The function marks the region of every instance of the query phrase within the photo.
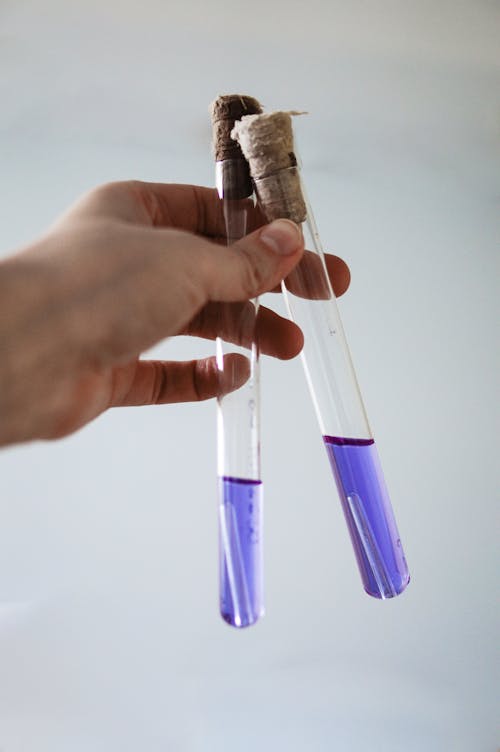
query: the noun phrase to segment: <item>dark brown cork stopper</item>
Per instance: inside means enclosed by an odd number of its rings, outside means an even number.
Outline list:
[[[246,95],[235,94],[233,95],[221,95],[212,103],[210,109],[212,124],[214,152],[216,161],[221,161],[229,159],[245,159],[237,142],[232,139],[230,135],[236,121],[240,120],[245,115],[262,113],[262,108],[259,102],[254,98]]]
[[[240,120],[244,115],[262,113],[262,108],[259,102],[252,97],[237,94],[219,96],[212,104],[210,108],[212,121],[213,141],[215,157],[218,164],[219,193],[224,199],[239,200],[251,196],[253,192],[253,186],[250,175],[248,164],[237,142],[232,139],[230,134],[236,122]]]

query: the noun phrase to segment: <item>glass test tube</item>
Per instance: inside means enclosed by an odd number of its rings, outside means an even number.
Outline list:
[[[407,587],[410,577],[376,448],[363,403],[335,298],[327,272],[323,250],[316,225],[303,191],[307,215],[302,227],[307,252],[296,268],[281,285],[290,317],[302,328],[305,342],[301,356],[306,378],[341,501],[364,587],[369,595],[383,599],[397,596]],[[258,197],[266,195],[266,182],[269,177],[254,180]],[[270,178],[287,183],[287,171],[299,171],[295,164]],[[263,200],[261,205],[269,220],[277,218],[276,210],[270,217]]]
[[[227,386],[234,378],[238,384],[242,379],[238,374],[243,369],[245,383],[237,389],[219,396],[217,414],[218,440],[220,613],[225,621],[236,628],[253,625],[263,614],[263,489],[260,472],[260,430],[259,355],[255,332],[258,309],[258,299],[242,304],[221,304],[221,331],[237,330],[242,346],[228,345],[219,337],[216,342],[217,367]],[[223,210],[227,243],[231,244],[247,234],[254,209],[253,190],[248,174],[248,164],[242,159],[227,159],[216,163],[216,183]],[[249,189],[242,194],[241,186],[246,181]],[[233,190],[235,185],[240,187],[235,198]]]

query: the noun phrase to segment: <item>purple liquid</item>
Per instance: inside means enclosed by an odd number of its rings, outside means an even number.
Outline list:
[[[359,439],[324,436],[324,441],[336,482],[364,586],[367,593],[377,598],[388,598],[396,596],[405,589],[410,579],[408,569],[375,445],[373,439]]]
[[[220,562],[220,609],[223,619],[232,626],[243,627],[254,624],[263,613],[262,508],[262,482],[225,476],[219,479],[220,499],[219,514]]]

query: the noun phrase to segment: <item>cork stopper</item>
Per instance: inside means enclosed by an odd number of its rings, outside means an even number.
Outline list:
[[[232,139],[230,135],[236,121],[240,120],[243,116],[262,113],[262,108],[259,102],[254,98],[246,95],[235,94],[233,95],[221,95],[211,104],[210,109],[212,124],[214,153],[216,161],[220,161],[228,159],[244,159],[238,143]]]
[[[210,107],[212,123],[214,153],[217,164],[217,183],[220,196],[226,199],[236,200],[243,199],[253,194],[253,188],[248,165],[237,142],[232,139],[230,135],[236,121],[245,115],[261,113],[262,108],[259,102],[250,96],[236,94],[219,96]]]
[[[291,116],[302,113],[277,111],[273,113],[244,115],[234,126],[230,136],[238,142],[250,166],[250,173],[254,181],[261,205],[268,221],[279,218],[287,218],[297,223],[305,221],[307,211],[301,188],[300,179],[294,149]]]

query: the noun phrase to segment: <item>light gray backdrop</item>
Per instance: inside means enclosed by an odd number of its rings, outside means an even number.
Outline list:
[[[495,698],[495,499],[498,477],[495,450],[495,241],[499,5],[489,1],[368,2],[256,0],[251,2],[143,0],[139,2],[2,0],[0,7],[0,233],[2,254],[34,237],[73,199],[98,182],[123,178],[213,184],[207,107],[218,93],[240,91],[257,96],[267,107],[309,110],[297,125],[306,180],[325,245],[344,257],[352,267],[352,288],[340,304],[413,575],[407,593],[392,602],[377,602],[363,593],[299,363],[263,363],[263,469],[266,488],[266,553],[267,615],[258,627],[234,632],[218,618],[214,404],[113,411],[65,441],[7,449],[0,454],[0,749],[4,752],[270,751],[305,752],[476,752],[496,749]],[[156,352],[179,358],[212,352],[211,344],[177,339],[160,345]]]

